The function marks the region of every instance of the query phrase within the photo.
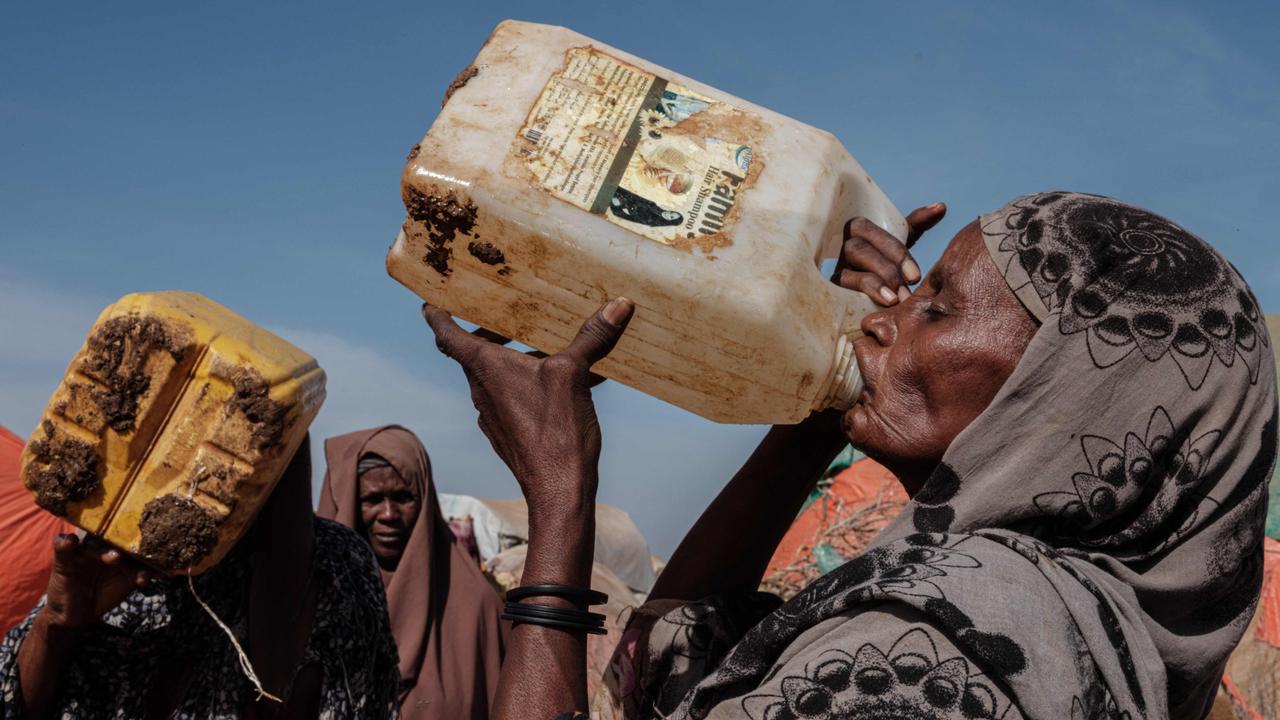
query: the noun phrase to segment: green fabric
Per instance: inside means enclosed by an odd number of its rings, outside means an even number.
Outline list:
[[[822,576],[845,564],[848,560],[842,556],[832,545],[823,543],[814,548],[814,554],[819,572]]]
[[[847,446],[833,459],[817,484],[806,499],[799,512],[803,513],[811,504],[823,496],[827,491],[835,476],[866,456],[851,446]]]

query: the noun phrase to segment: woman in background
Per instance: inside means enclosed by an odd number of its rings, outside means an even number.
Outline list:
[[[473,558],[457,543],[441,513],[425,448],[412,431],[390,424],[330,438],[325,445],[327,468],[318,514],[353,528],[371,544],[386,590],[393,634],[399,651],[401,715],[407,718],[487,718],[497,685],[504,644],[500,599],[484,578]]]

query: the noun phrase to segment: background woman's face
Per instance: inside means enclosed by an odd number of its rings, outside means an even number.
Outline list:
[[[371,469],[361,474],[358,479],[361,521],[364,532],[382,568],[389,571],[394,570],[404,552],[409,536],[420,510],[421,501],[407,481],[403,479],[393,467],[384,466]]]
[[[953,439],[984,410],[1013,370],[1038,326],[1009,288],[985,248],[976,220],[960,231],[910,299],[864,318],[862,325],[865,336],[855,341],[855,352],[867,388],[843,417],[844,429],[851,442],[899,476],[909,493],[914,493],[938,463]]]

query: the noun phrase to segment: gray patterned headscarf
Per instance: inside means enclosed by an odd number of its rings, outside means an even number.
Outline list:
[[[697,717],[717,703],[752,691],[792,640],[821,621],[886,602],[910,605],[942,630],[1014,698],[1025,716],[1039,718],[1200,718],[1207,712],[1227,658],[1252,616],[1260,589],[1266,486],[1278,449],[1275,369],[1263,317],[1254,296],[1236,270],[1206,243],[1164,218],[1104,197],[1057,192],[1022,197],[980,220],[987,247],[1015,293],[1041,324],[1014,372],[987,408],[952,442],[940,466],[871,550],[818,581],[754,626],[682,703],[676,715]]]

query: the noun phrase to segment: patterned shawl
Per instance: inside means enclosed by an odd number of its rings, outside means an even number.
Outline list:
[[[1041,324],[1015,370],[986,410],[956,438],[925,485],[865,554],[819,580],[752,626],[714,602],[663,617],[678,624],[720,614],[747,628],[671,710],[671,717],[869,717],[1200,718],[1208,711],[1227,658],[1251,618],[1260,590],[1267,483],[1278,449],[1276,379],[1264,318],[1241,275],[1209,245],[1160,216],[1103,197],[1057,192],[1022,197],[979,220],[991,256],[1021,301]],[[918,619],[982,669],[971,674],[964,659],[906,650],[914,629],[887,652],[864,637],[844,637],[834,661],[818,658],[789,677],[796,645],[821,641],[814,630],[888,609]],[[899,691],[899,708],[927,708],[884,713]],[[648,706],[666,713],[654,692],[649,691]]]
[[[53,716],[83,720],[116,720],[146,717],[158,677],[176,680],[173,668],[189,668],[189,685],[171,720],[235,720],[255,697],[234,647],[191,595],[183,578],[161,578],[149,589],[136,591],[86,631],[62,679]],[[395,650],[385,609],[385,598],[368,545],[350,530],[330,521],[312,518],[315,540],[312,567],[317,606],[300,666],[311,665],[321,670],[318,720],[383,720],[394,716],[397,682]],[[255,629],[249,627],[249,592],[252,558],[243,542],[215,567],[193,580],[199,594],[246,646]],[[19,720],[25,717],[17,655],[46,599],[42,598],[23,623],[11,630],[0,645],[0,720]],[[275,635],[284,642],[288,635],[277,627]]]

